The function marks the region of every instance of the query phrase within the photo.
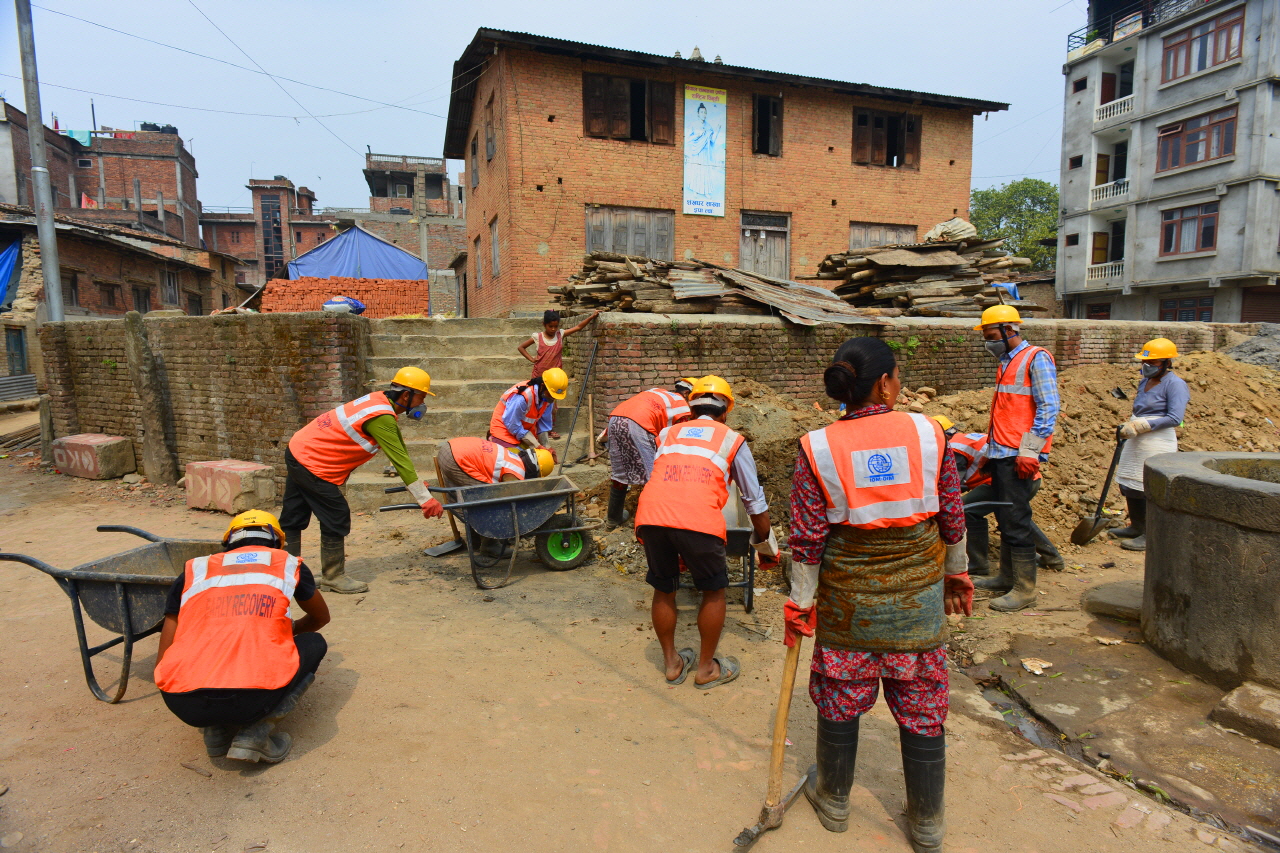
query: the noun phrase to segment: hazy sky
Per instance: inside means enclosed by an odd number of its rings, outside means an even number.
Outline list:
[[[453,63],[481,25],[665,55],[699,46],[708,60],[718,54],[730,64],[854,82],[1009,102],[1011,110],[975,120],[974,187],[998,185],[1027,175],[1057,182],[1066,34],[1085,24],[1086,0],[1004,0],[864,2],[763,2],[759,0],[623,3],[481,1],[450,4],[379,0],[357,4],[319,0],[32,0],[45,121],[56,113],[62,128],[91,128],[89,98],[94,98],[98,124],[132,129],[140,121],[175,124],[197,159],[200,199],[208,206],[247,206],[246,179],[282,174],[315,190],[320,205],[367,206],[368,191],[361,173],[366,145],[381,153],[441,156]],[[12,5],[0,1],[0,79],[0,94],[24,109]],[[291,83],[130,37],[139,36],[248,68],[255,65],[305,84]],[[124,35],[55,13],[61,12],[131,34]],[[409,107],[385,107],[361,98]]]

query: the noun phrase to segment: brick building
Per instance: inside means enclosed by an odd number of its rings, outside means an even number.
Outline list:
[[[813,78],[690,59],[673,58],[482,28],[456,63],[443,156],[465,160],[467,259],[454,259],[470,315],[497,315],[547,304],[546,285],[559,282],[580,266],[583,251],[601,249],[663,258],[694,257],[785,277],[812,271],[824,255],[876,237],[910,241],[933,224],[968,212],[973,115],[1007,108],[1007,104]],[[691,207],[687,183],[712,181],[718,169],[722,198],[712,207]],[[718,118],[700,127],[706,103],[714,103]]]
[[[122,226],[143,232],[163,235],[193,246],[199,245],[197,175],[194,157],[186,150],[175,127],[144,124],[139,132],[111,129],[58,132],[44,126],[55,212],[72,215],[83,221]],[[0,204],[31,205],[31,165],[26,114],[0,98]]]

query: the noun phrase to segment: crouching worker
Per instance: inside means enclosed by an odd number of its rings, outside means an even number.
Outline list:
[[[787,646],[816,633],[809,693],[818,710],[816,758],[804,789],[823,826],[834,833],[847,830],[861,716],[873,707],[882,681],[889,708],[899,726],[907,806],[908,836],[915,853],[939,852],[944,834],[945,721],[949,704],[945,613],[971,613],[973,586],[966,573],[965,525],[957,471],[939,424],[923,415],[892,411],[902,386],[892,350],[878,338],[853,338],[840,347],[823,377],[827,396],[846,405],[849,413],[831,425],[803,436],[793,478],[791,505],[792,591],[784,610]]]
[[[464,487],[534,479],[550,475],[555,465],[551,452],[542,447],[514,450],[487,439],[460,437],[439,442],[437,457],[443,486]],[[507,556],[510,552],[502,543],[480,535],[472,527],[471,534],[481,551],[489,556]]]
[[[314,675],[328,648],[318,630],[330,621],[329,610],[308,566],[282,549],[284,537],[276,518],[265,511],[251,510],[234,517],[223,537],[224,553],[190,560],[169,591],[154,677],[168,708],[186,724],[201,728],[208,756],[274,764],[284,759],[292,747],[288,733],[271,734],[274,725],[290,712],[313,681]],[[288,616],[291,596],[306,615],[294,622]]]

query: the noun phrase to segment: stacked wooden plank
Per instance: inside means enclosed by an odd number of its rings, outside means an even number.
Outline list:
[[[697,261],[666,261],[606,252],[594,252],[584,257],[582,270],[569,277],[569,284],[546,288],[563,308],[599,309],[674,314],[719,313],[767,314],[767,308],[742,296],[719,280],[716,275],[718,267]]]
[[[1000,248],[1004,241],[975,239],[956,242],[877,246],[829,255],[819,265],[817,274],[797,278],[824,281],[844,301],[872,315],[902,316],[978,317],[987,306],[1003,303],[1013,305],[1023,312],[1046,311],[1045,307],[1023,300],[1014,300],[994,284],[1007,281],[1014,271],[1031,265],[1030,259],[1011,257]]]

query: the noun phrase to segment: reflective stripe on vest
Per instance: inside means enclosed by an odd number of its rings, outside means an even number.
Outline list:
[[[901,527],[915,524],[937,514],[939,507],[937,487],[944,443],[941,428],[935,421],[920,414],[890,412],[849,421],[840,421],[829,427],[809,433],[801,439],[802,448],[821,483],[827,502],[827,518],[830,523],[866,528]],[[905,474],[906,482],[897,481]]]
[[[662,389],[653,388],[642,392],[622,402],[610,413],[610,417],[624,417],[636,423],[651,434],[656,436],[664,429],[674,424],[678,418],[686,417],[691,413],[687,402],[681,395]]]
[[[1053,364],[1053,357],[1048,351],[1040,347],[1029,345],[1016,354],[1000,371],[992,401],[989,434],[992,440],[1006,447],[1016,448],[1020,445],[1023,435],[1031,431],[1036,416],[1036,405],[1032,392],[1033,383],[1031,372],[1032,363],[1039,353],[1045,353]],[[1050,450],[1051,438],[1046,442],[1042,452],[1047,454]]]
[[[232,574],[220,574],[208,578],[209,556],[191,560],[191,583],[181,596],[181,604],[185,605],[191,598],[210,589],[257,584],[276,588],[286,598],[292,598],[296,584],[297,567],[300,562],[295,556],[288,557],[283,578],[264,572],[247,572]],[[234,555],[233,565],[248,565],[252,564],[270,566],[272,559],[270,552],[259,551],[255,552],[239,552]],[[226,566],[225,559],[221,565]]]
[[[522,418],[521,425],[528,431],[532,431],[536,434],[537,425],[542,415],[551,404],[550,400],[539,404],[537,388],[524,382],[513,386],[501,395],[500,399],[492,414],[489,432],[491,436],[513,445],[518,444],[520,439],[513,435],[504,423],[503,419],[509,400],[518,393],[523,396],[527,404],[526,411]]]
[[[636,514],[636,527],[649,525],[689,530],[726,538],[726,525],[722,510],[728,500],[733,461],[745,439],[725,425],[706,418],[699,419],[667,428],[659,434],[652,475],[642,490]]]
[[[361,432],[360,427],[371,418],[386,415],[396,417],[396,413],[382,392],[373,392],[336,408],[316,418],[293,435],[289,443],[289,449],[295,459],[316,476],[338,485],[345,483],[351,472],[377,454],[379,448],[377,443]]]
[[[956,458],[958,473],[964,490],[968,490],[991,480],[990,476],[984,473],[981,467],[986,458],[987,434],[957,434],[949,440],[948,445]]]
[[[473,478],[482,482],[499,483],[504,474],[511,474],[520,480],[526,479],[523,461],[518,453],[488,440],[470,437],[449,440],[450,449],[459,468]]]

